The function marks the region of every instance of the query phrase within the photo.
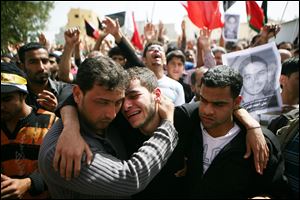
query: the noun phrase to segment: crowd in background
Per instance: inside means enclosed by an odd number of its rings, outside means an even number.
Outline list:
[[[85,67],[96,65],[99,60],[109,66],[118,65],[132,73],[145,73],[145,79],[149,78],[148,72],[130,71],[133,67],[148,68],[155,75],[153,79],[162,94],[168,97],[175,106],[194,105],[196,101],[201,104],[211,103],[205,98],[203,88],[207,85],[202,78],[206,73],[205,78],[209,79],[209,71],[224,64],[221,55],[255,47],[265,44],[279,32],[281,27],[276,24],[266,24],[259,33],[248,41],[226,42],[221,34],[219,41],[214,41],[210,38],[211,30],[200,30],[197,39],[187,41],[185,21],[182,22],[182,32],[176,42],[168,41],[162,21],[158,26],[148,23],[144,26],[143,41],[143,51],[138,50],[122,32],[117,20],[106,17],[102,22],[105,26],[105,30],[100,30],[100,37],[96,40],[93,48],[88,48],[80,39],[82,34],[78,28],[74,27],[66,29],[64,33],[65,45],[50,44],[43,34],[34,42],[8,45],[9,53],[1,55],[1,198],[51,198],[52,194],[47,192],[47,187],[38,168],[38,159],[39,149],[44,137],[53,124],[58,123],[60,117],[57,110],[75,92],[74,85],[79,84],[89,92],[88,77],[84,79],[82,74],[76,74]],[[299,110],[299,43],[283,42],[276,44],[280,54],[282,66],[280,80],[274,80],[280,83],[283,108],[272,118],[276,120],[289,113]],[[285,167],[280,165],[288,182],[288,191],[275,187],[266,189],[266,196],[277,198],[299,198],[299,127],[296,132],[285,147],[276,153],[269,147],[271,153],[285,160]],[[129,193],[134,198],[160,197],[155,195],[151,196],[151,191],[156,191],[155,183],[162,187],[162,183],[169,184],[168,182],[150,182],[155,175],[151,174],[151,180],[145,180],[141,177],[141,182],[149,184],[143,192],[140,188]],[[169,192],[175,194],[163,198],[173,197],[182,198],[188,196],[199,198],[195,188],[189,189],[171,185]],[[184,152],[177,153],[168,152],[158,145],[152,148],[162,148],[161,156],[168,158],[167,154],[177,155],[182,154],[190,155],[191,159],[187,161],[187,171],[193,170],[193,155],[188,148],[182,148]],[[263,124],[264,128],[269,127],[274,136],[284,126],[287,130],[291,123],[287,120],[282,124],[275,126],[273,120]],[[221,197],[203,183],[214,185],[208,181],[197,185],[205,191],[199,197]],[[189,121],[183,121],[179,122],[174,118],[175,127],[178,132],[183,131]],[[233,197],[245,197],[264,196],[261,192],[251,190],[247,195],[237,195]],[[141,150],[131,145],[132,149],[127,149],[129,155]],[[126,192],[117,191],[116,196],[127,197]],[[132,99],[141,94],[132,94],[126,90],[125,96],[130,95]],[[77,182],[73,187],[79,190],[88,191],[88,189],[81,188]],[[107,40],[106,35],[114,36],[114,44]],[[162,119],[169,113],[164,110],[159,112]],[[64,193],[63,190],[53,194],[55,199]],[[216,190],[225,196],[231,194],[226,191]],[[292,116],[291,120],[299,119],[298,113]],[[63,126],[68,126],[64,123],[62,127],[53,126],[61,131]],[[266,170],[265,176],[272,175],[270,171]],[[128,178],[128,185],[133,184],[132,180]],[[172,163],[168,163],[165,167],[171,168]],[[120,182],[119,186],[126,185],[126,182]],[[276,190],[286,192],[279,195]],[[273,169],[270,163],[266,169]],[[163,142],[158,139],[158,143],[163,146]],[[144,149],[152,149],[149,144]],[[95,187],[91,177],[91,187]],[[182,193],[183,189],[192,193]],[[117,67],[115,72],[122,74]],[[117,82],[111,89],[119,86]],[[123,104],[117,99],[115,103]],[[165,170],[163,173],[174,173]],[[124,127],[124,133],[129,134]],[[56,187],[50,186],[51,191]],[[255,180],[249,184],[256,184]],[[177,175],[182,178],[186,175]],[[124,102],[124,108],[126,113],[126,106]],[[226,69],[220,69],[227,73]],[[114,190],[108,187],[108,191]],[[163,129],[168,125],[164,124]],[[69,189],[66,193],[71,193]]]

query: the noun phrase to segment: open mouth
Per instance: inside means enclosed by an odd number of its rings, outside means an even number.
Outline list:
[[[136,112],[132,112],[128,114],[129,113],[126,114],[127,118],[128,119],[129,119],[141,113],[141,111],[134,111]]]
[[[154,59],[161,58],[161,55],[159,54],[155,54],[151,57]]]

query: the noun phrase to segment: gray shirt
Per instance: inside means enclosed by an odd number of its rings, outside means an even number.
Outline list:
[[[53,159],[58,138],[63,128],[62,120],[58,120],[52,127],[44,139],[40,149],[38,163],[40,171],[48,187],[51,197],[63,199],[68,198],[93,198],[97,199],[102,198],[125,198],[142,190],[147,186],[154,177],[162,168],[173,151],[177,144],[178,139],[177,132],[172,124],[168,121],[164,120],[156,130],[153,136],[140,147],[138,151],[131,156],[129,160],[122,160],[114,156],[110,153],[113,148],[107,148],[107,144],[115,143],[112,141],[103,141],[107,138],[100,138],[94,134],[88,133],[88,130],[81,130],[83,136],[85,140],[89,145],[93,153],[93,162],[88,166],[82,162],[80,176],[67,181],[61,177],[59,173],[54,170],[53,165]]]

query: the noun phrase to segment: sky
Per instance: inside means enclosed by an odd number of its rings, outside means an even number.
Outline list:
[[[67,24],[67,15],[71,8],[75,8],[88,9],[93,11],[100,17],[105,15],[123,11],[134,11],[136,21],[144,21],[148,19],[157,24],[161,19],[163,23],[175,23],[175,30],[180,33],[181,22],[183,18],[187,13],[184,7],[181,5],[180,1],[55,1],[55,8],[50,13],[50,18],[47,24],[48,24],[44,32],[46,36],[50,41],[54,41],[55,36],[59,31],[59,29]],[[289,21],[299,16],[299,1],[268,1],[268,18],[276,20]],[[246,14],[245,1],[237,1],[227,12],[241,15],[241,23],[246,22]],[[257,1],[260,6],[262,1]],[[286,6],[286,12],[283,11]]]

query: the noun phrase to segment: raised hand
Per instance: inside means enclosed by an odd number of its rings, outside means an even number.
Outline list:
[[[152,41],[156,39],[157,31],[155,28],[155,26],[151,23],[147,23],[144,28],[144,35],[147,42]]]
[[[277,33],[280,31],[281,27],[277,24],[268,24],[264,25],[261,31],[261,37],[262,37],[268,40],[273,37],[276,37]]]
[[[200,29],[199,36],[197,41],[197,45],[199,45],[199,48],[205,50],[203,51],[207,50],[210,50],[211,42],[210,36],[211,34],[211,30],[205,29]]]
[[[50,43],[49,42],[46,38],[46,37],[43,32],[41,32],[38,37],[39,41],[40,44],[44,46],[48,49],[50,48]]]
[[[185,32],[186,28],[186,23],[184,19],[181,24],[182,33],[183,32]]]
[[[78,27],[72,27],[74,28],[70,28],[65,31],[64,36],[66,44],[67,45],[74,46],[80,43],[81,42],[80,37],[80,31]]]
[[[104,29],[107,34],[110,34],[114,36],[114,35],[118,34],[119,30],[120,30],[120,26],[117,18],[117,20],[114,20],[109,17],[105,17],[105,18],[102,22],[105,26],[105,28]]]
[[[57,98],[56,97],[52,92],[45,90],[43,90],[43,92],[38,94],[38,97],[37,102],[44,108],[49,111],[54,112],[54,111],[56,108],[58,104]]]

